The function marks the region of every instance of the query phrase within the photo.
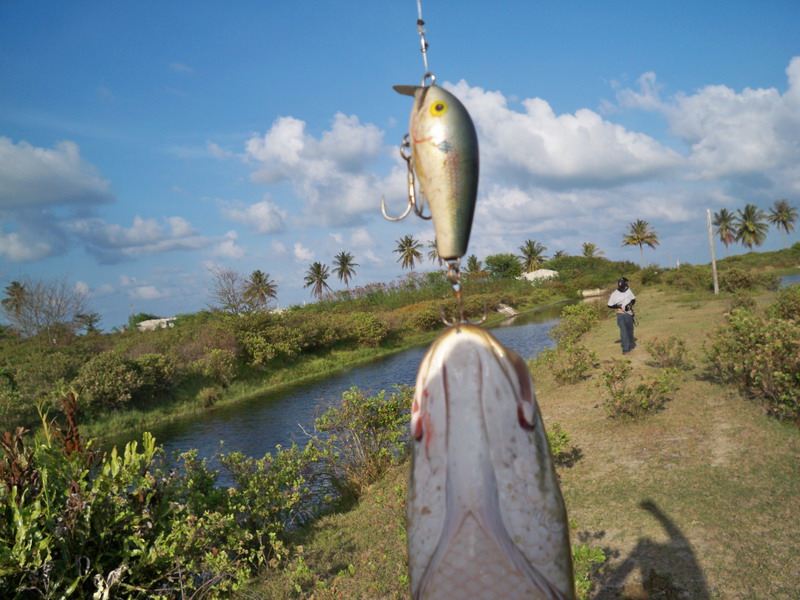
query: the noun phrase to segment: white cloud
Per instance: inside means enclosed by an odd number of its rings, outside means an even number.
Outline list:
[[[774,88],[764,89],[745,88],[740,93],[724,85],[709,85],[692,94],[679,93],[664,102],[658,96],[656,79],[654,73],[648,73],[639,78],[639,91],[621,90],[617,95],[618,101],[625,107],[660,111],[667,117],[672,132],[684,141],[689,149],[690,178],[709,180],[744,177],[753,175],[779,185],[785,185],[793,180],[800,157],[800,57],[794,57],[786,70],[789,89],[782,94]]]
[[[376,242],[366,228],[361,227],[353,230],[350,240],[351,245],[355,248],[370,248],[376,246]]]
[[[272,240],[271,245],[272,250],[279,255],[285,255],[288,251],[284,244],[276,240]]]
[[[128,291],[128,295],[132,298],[147,300],[163,298],[168,296],[169,294],[156,288],[154,285],[142,285],[134,288]]]
[[[225,258],[238,260],[245,256],[246,252],[242,247],[237,244],[238,234],[234,231],[229,231],[225,236],[225,239],[215,246],[212,251],[212,255]]]
[[[381,155],[383,133],[373,124],[361,124],[357,117],[337,113],[330,128],[317,138],[305,133],[305,122],[292,117],[280,117],[265,135],[252,137],[246,144],[245,160],[256,163],[259,167],[251,176],[252,180],[260,183],[271,184],[287,181],[291,182],[295,194],[305,202],[304,212],[307,218],[317,224],[340,225],[352,223],[359,213],[373,210],[382,182],[375,174],[367,172],[368,165]]]
[[[207,140],[206,145],[206,149],[210,152],[213,157],[220,159],[225,159],[234,156],[234,154],[230,152],[225,150],[215,143]]]
[[[468,108],[479,135],[482,177],[502,179],[523,188],[533,185],[556,189],[610,187],[664,175],[680,167],[684,160],[678,154],[649,136],[629,130],[604,118],[590,109],[581,109],[572,114],[556,115],[547,101],[540,98],[523,99],[524,113],[509,109],[505,96],[499,92],[488,92],[461,81],[455,85],[446,85]]]
[[[7,233],[0,230],[0,256],[5,256],[10,262],[25,262],[38,260],[51,254],[52,248],[49,244],[43,241],[25,237],[15,232]]]
[[[301,243],[297,242],[294,245],[293,253],[295,258],[299,261],[306,262],[313,261],[315,256],[313,251],[305,247]]]
[[[69,222],[64,226],[71,232],[85,245],[88,251],[96,256],[101,263],[114,263],[125,259],[177,250],[189,250],[207,247],[217,240],[198,235],[188,221],[181,217],[169,217],[165,220],[169,226],[169,232],[155,219],[145,219],[137,215],[129,229],[116,224],[110,224],[98,218],[80,219]]]
[[[0,137],[0,208],[17,208],[21,207],[69,205],[74,206],[96,205],[112,200],[109,182],[101,177],[97,169],[81,158],[79,148],[75,143],[67,141],[58,143],[53,149],[38,148],[23,141],[15,144],[7,137]]]
[[[274,204],[265,199],[260,202],[250,205],[244,205],[240,203],[227,205],[222,208],[222,213],[224,217],[232,221],[242,223],[248,225],[251,229],[257,233],[264,234],[279,232],[285,230],[285,221],[287,213]]]

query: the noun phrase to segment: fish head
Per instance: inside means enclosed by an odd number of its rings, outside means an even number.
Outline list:
[[[409,565],[414,598],[482,597],[572,599],[572,571],[566,512],[530,374],[525,361],[516,353],[503,347],[489,332],[477,326],[463,324],[449,328],[434,342],[420,365],[411,412],[412,472],[408,498],[408,525]],[[464,582],[463,594],[453,588],[448,596],[444,591]],[[466,593],[475,586],[485,591],[484,595]],[[467,557],[481,557],[479,563]]]

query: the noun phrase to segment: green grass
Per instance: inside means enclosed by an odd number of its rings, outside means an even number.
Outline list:
[[[740,397],[733,387],[710,381],[702,359],[702,344],[723,320],[729,298],[709,294],[675,295],[661,289],[637,290],[639,314],[637,348],[629,355],[636,377],[652,378],[655,370],[645,349],[646,342],[674,335],[684,338],[695,366],[679,372],[679,387],[663,410],[634,422],[608,418],[596,376],[575,385],[557,385],[545,366],[536,370],[536,391],[546,423],[560,422],[582,456],[571,468],[558,468],[570,519],[579,524],[573,541],[603,548],[609,559],[592,578],[596,586],[592,598],[654,599],[671,598],[765,598],[785,600],[800,598],[800,521],[797,517],[800,493],[800,430],[766,417],[758,406]],[[267,569],[242,598],[406,598],[408,593],[403,522],[408,465],[392,470],[348,512],[326,516],[299,533],[295,543],[302,545],[278,568]],[[584,337],[584,343],[604,361],[621,357],[618,328],[611,316]],[[761,294],[757,299],[762,306],[771,294]]]

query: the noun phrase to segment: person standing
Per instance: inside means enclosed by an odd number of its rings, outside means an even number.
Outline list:
[[[634,315],[633,306],[635,303],[635,296],[629,287],[627,278],[621,277],[617,283],[617,289],[610,295],[607,305],[610,308],[616,310],[617,322],[620,331],[621,339],[622,351],[624,355],[629,353],[635,346],[634,341]]]

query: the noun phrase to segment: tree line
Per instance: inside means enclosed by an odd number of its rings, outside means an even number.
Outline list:
[[[101,315],[91,311],[86,294],[63,280],[47,281],[26,279],[13,281],[6,286],[2,306],[6,318],[21,335],[29,337],[44,333],[56,345],[59,336],[84,330],[88,333],[96,331]],[[761,246],[765,240],[771,223],[785,236],[793,232],[799,211],[788,200],[780,199],[766,212],[749,203],[734,213],[724,208],[714,213],[713,224],[717,235],[726,248],[727,256],[729,244],[738,243],[749,249]],[[237,314],[270,309],[277,300],[278,287],[269,274],[257,268],[247,277],[232,268],[216,266],[209,269],[212,276],[209,308]],[[518,249],[519,254],[501,253],[488,256],[482,261],[474,254],[467,257],[463,272],[475,275],[486,274],[496,277],[515,277],[539,269],[548,259],[547,248],[540,242],[528,238]],[[319,261],[313,261],[304,275],[304,288],[310,288],[312,297],[319,299],[332,290],[328,280],[334,274],[347,288],[359,265],[351,252],[343,251],[334,256],[333,269]],[[644,247],[656,248],[659,244],[658,232],[651,227],[648,221],[638,219],[628,225],[622,236],[622,247],[638,246],[640,250],[640,267],[644,267]],[[396,240],[395,254],[402,268],[412,270],[423,261],[423,243],[410,234]],[[582,256],[594,258],[603,257],[603,252],[594,242],[583,242],[581,250]],[[442,265],[435,239],[427,244],[427,258],[435,264]],[[568,256],[566,251],[558,250],[549,258],[556,259]]]

